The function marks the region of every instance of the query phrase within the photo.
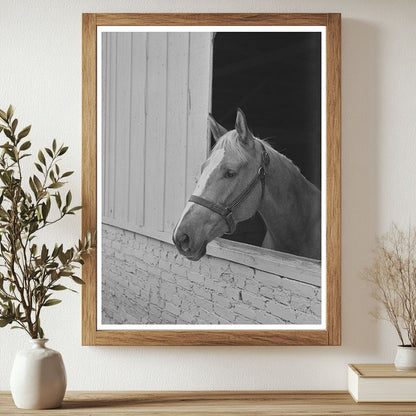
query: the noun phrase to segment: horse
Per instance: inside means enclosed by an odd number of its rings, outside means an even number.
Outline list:
[[[258,211],[263,219],[267,229],[262,247],[313,259],[321,259],[321,191],[306,179],[292,161],[271,147],[267,142],[255,137],[248,127],[247,120],[242,110],[238,108],[235,123],[235,129],[228,131],[209,114],[207,123],[216,142],[207,160],[203,164],[194,192],[188,201],[173,232],[172,239],[180,254],[193,261],[197,261],[206,254],[206,247],[209,242],[220,236],[233,233],[237,223],[249,219]]]

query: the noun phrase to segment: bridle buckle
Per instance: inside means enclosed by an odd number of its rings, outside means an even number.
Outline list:
[[[267,151],[268,150],[264,150],[262,153],[262,157],[263,165],[267,167],[270,162],[270,157]]]
[[[226,207],[227,212],[224,217],[223,217],[227,224],[229,229],[225,234],[229,235],[234,233],[236,229],[236,224],[234,218],[233,213],[231,209],[227,207],[227,209]]]

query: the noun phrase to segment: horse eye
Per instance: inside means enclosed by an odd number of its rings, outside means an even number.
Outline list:
[[[231,178],[235,176],[236,174],[236,172],[229,170],[227,170],[224,175],[224,177],[229,178]]]

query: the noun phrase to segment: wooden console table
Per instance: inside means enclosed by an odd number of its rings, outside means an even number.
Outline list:
[[[16,409],[9,392],[0,392],[0,415],[44,415],[51,416],[70,415],[74,416],[85,415],[109,415],[116,416],[139,415],[167,415],[171,416],[194,415],[220,415],[274,416],[283,415],[313,415],[317,416],[330,415],[354,415],[383,416],[416,415],[416,403],[355,403],[347,392],[326,391],[316,392],[276,392],[272,391],[262,392],[222,392],[67,392],[62,407],[58,409],[42,411]]]

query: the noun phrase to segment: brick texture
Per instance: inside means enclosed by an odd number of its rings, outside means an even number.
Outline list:
[[[125,230],[102,224],[102,324],[316,324],[320,324],[321,293],[320,288],[221,259],[206,256],[197,262],[191,262],[181,256],[172,245]]]

